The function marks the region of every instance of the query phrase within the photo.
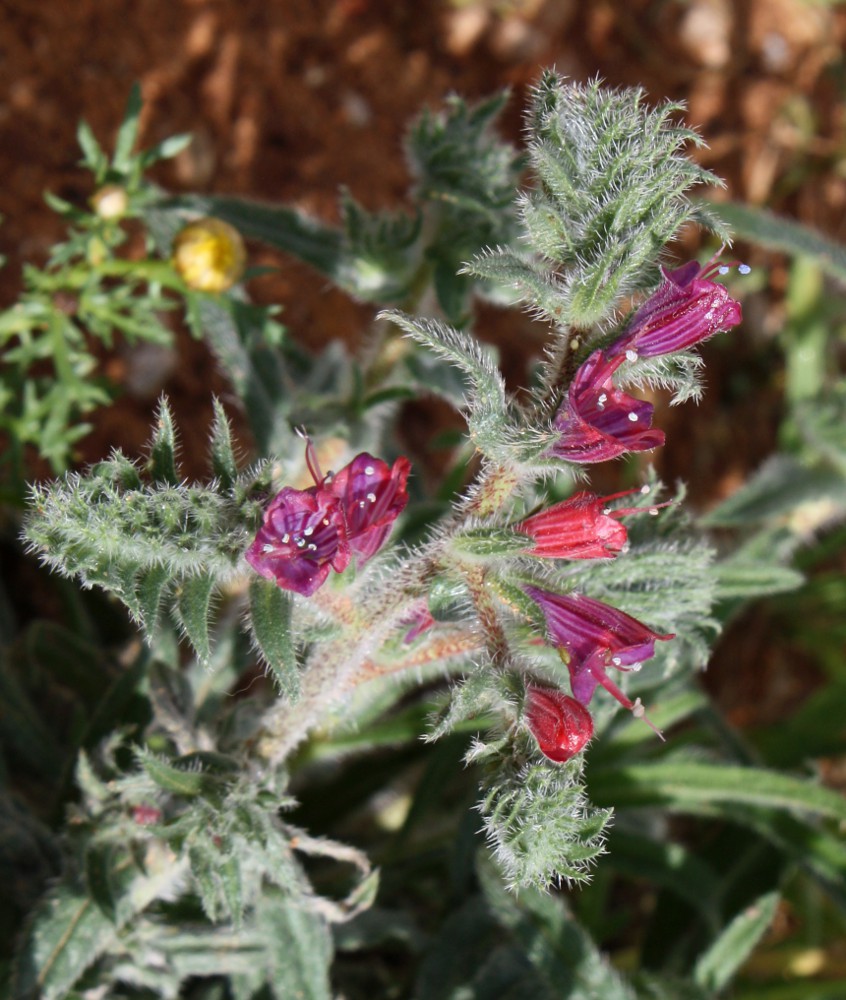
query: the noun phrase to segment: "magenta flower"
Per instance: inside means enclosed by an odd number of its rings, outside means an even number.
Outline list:
[[[344,516],[347,538],[351,548],[358,556],[361,564],[371,558],[384,542],[394,522],[409,501],[406,486],[411,467],[407,458],[400,456],[390,468],[384,461],[362,452],[328,481],[326,487],[338,500]]]
[[[623,706],[642,716],[642,709],[628,698],[606,673],[610,666],[624,672],[640,670],[643,661],[653,656],[655,640],[672,640],[674,634],[659,634],[631,616],[606,604],[579,594],[560,595],[527,585],[525,591],[541,607],[546,620],[549,642],[565,654],[574,698],[585,705],[589,704],[597,686],[602,686]]]
[[[582,750],[593,734],[593,720],[587,708],[578,701],[555,688],[544,688],[531,685],[527,689],[525,717],[527,725],[535,738],[542,753],[552,761],[562,763],[570,759]]]
[[[548,558],[588,559],[612,557],[623,550],[627,542],[627,529],[617,520],[624,516],[645,511],[657,512],[657,507],[608,509],[608,502],[638,491],[632,490],[610,496],[602,497],[588,491],[580,492],[563,501],[526,518],[514,526],[516,530],[530,536],[535,544],[528,551],[532,556]]]
[[[660,429],[650,429],[654,407],[647,402],[635,399],[614,386],[613,375],[625,359],[625,354],[611,358],[598,349],[580,366],[569,388],[568,396],[554,417],[554,426],[561,434],[547,454],[575,463],[594,463],[617,457],[625,452],[649,450],[664,445],[665,435]]]
[[[741,305],[730,297],[726,287],[710,279],[715,273],[726,274],[730,265],[719,263],[714,259],[702,268],[695,260],[675,270],[662,269],[664,281],[636,312],[626,331],[606,352],[607,357],[626,356],[651,357],[687,349],[722,331],[728,330],[742,321]],[[740,265],[741,273],[749,273],[748,265]]]
[[[335,475],[322,476],[313,446],[309,440],[306,449],[306,462],[316,484],[304,491],[285,486],[263,513],[263,523],[244,557],[256,571],[282,588],[310,597],[324,583],[331,569],[342,573],[355,553],[363,565],[384,543],[394,521],[407,504],[406,482],[411,468],[407,458],[399,457],[392,467],[367,453],[361,453]]]
[[[304,491],[285,486],[275,497],[264,512],[262,525],[245,555],[248,562],[261,576],[275,581],[280,588],[310,596],[324,583],[331,569],[341,573],[350,562],[351,552],[342,511],[336,495],[316,485]]]

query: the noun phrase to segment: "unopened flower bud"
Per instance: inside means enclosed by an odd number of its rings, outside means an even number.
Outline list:
[[[91,197],[90,204],[96,215],[105,220],[114,220],[119,219],[126,215],[129,203],[128,195],[125,189],[116,184],[108,184],[98,189]]]
[[[173,266],[188,286],[199,291],[215,293],[229,289],[242,277],[246,262],[246,250],[240,233],[232,226],[221,220],[213,218],[204,218],[186,226],[177,234],[173,242],[172,259]]]
[[[527,690],[525,719],[528,727],[537,741],[540,751],[550,760],[560,763],[566,762],[582,750],[593,735],[593,720],[587,708],[575,699],[554,688],[544,688],[531,685]]]

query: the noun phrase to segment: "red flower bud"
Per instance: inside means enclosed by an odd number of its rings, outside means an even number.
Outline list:
[[[593,735],[593,720],[587,708],[575,699],[554,688],[543,688],[532,685],[527,688],[527,695],[525,716],[526,722],[542,753],[550,760],[561,763],[565,762],[581,751]]]
[[[627,542],[627,530],[619,521],[620,517],[647,511],[657,514],[657,508],[666,504],[655,505],[645,508],[636,507],[613,509],[607,507],[608,502],[638,491],[633,490],[609,496],[602,497],[587,491],[576,493],[567,500],[540,511],[515,525],[516,530],[529,535],[535,542],[528,554],[546,558],[588,559],[612,557],[623,550]]]

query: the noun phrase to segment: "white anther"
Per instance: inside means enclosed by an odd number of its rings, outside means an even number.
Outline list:
[[[367,466],[364,471],[366,475],[370,476],[374,474],[375,470],[373,466]]]
[[[635,412],[632,412],[628,413],[628,420],[632,422],[637,422],[638,418],[638,416]]]
[[[305,528],[303,532],[304,536],[309,537],[313,534],[314,529],[313,526],[308,526],[310,527]]]
[[[640,698],[637,698],[634,703],[632,709],[632,713],[634,717],[639,719],[644,717],[645,714],[645,710]]]
[[[730,269],[729,265],[720,265],[718,268],[718,273],[721,275],[725,275],[729,273]]]
[[[327,518],[324,518],[322,522],[322,523],[324,526],[328,526],[330,522],[329,521]]]
[[[743,263],[738,266],[738,272],[743,275],[747,275],[747,274],[751,273],[752,268],[747,264]]]
[[[647,484],[646,484],[641,487],[640,491],[642,495],[646,495],[650,493],[651,489],[651,487]]]
[[[300,538],[295,538],[295,543],[299,549],[304,547],[306,543],[305,543],[304,539]]]
[[[622,662],[621,657],[617,656],[613,656],[611,661],[613,665],[618,667],[620,666]]]
[[[626,357],[629,362],[635,362],[638,358],[638,353],[634,350],[631,349],[626,351]]]
[[[636,662],[629,667],[630,672],[639,672],[642,668],[643,664],[640,662]]]
[[[658,508],[657,507],[653,507],[649,509],[649,514],[652,516],[657,516],[659,512]]]
[[[377,498],[376,497],[375,493],[371,492],[367,494],[367,500],[371,503],[375,503]]]
[[[287,532],[282,538],[281,540],[283,544],[287,544],[290,540],[290,536]]]
[[[265,543],[262,548],[263,553],[267,554],[274,550],[274,546],[269,543]]]
[[[312,551],[312,552],[317,550],[317,546],[313,543],[310,543],[307,548],[308,548],[308,551]]]

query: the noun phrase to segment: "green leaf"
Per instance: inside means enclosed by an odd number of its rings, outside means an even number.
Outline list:
[[[132,165],[132,154],[137,139],[140,114],[142,109],[142,98],[140,85],[135,82],[130,92],[125,111],[123,120],[118,132],[113,160],[113,168],[123,174],[128,173]]]
[[[97,140],[90,126],[84,121],[80,121],[77,130],[77,139],[82,150],[85,164],[95,175],[99,181],[107,163],[107,159]]]
[[[757,524],[774,518],[787,518],[803,504],[815,504],[827,496],[839,502],[843,495],[843,478],[836,471],[820,467],[809,467],[788,456],[779,455],[769,459],[747,483],[706,515],[701,522],[706,527],[738,527]]]
[[[23,997],[36,996],[44,1000],[63,1000],[82,973],[114,944],[117,937],[116,926],[94,902],[81,890],[63,886],[51,894],[49,908],[43,905],[38,912],[16,966],[14,982],[15,995]]]
[[[594,803],[618,808],[662,805],[679,812],[712,812],[722,804],[737,803],[798,811],[846,822],[846,800],[842,795],[808,781],[763,769],[699,763],[678,760],[595,770],[591,775],[590,792]]]
[[[173,579],[173,570],[166,565],[159,565],[138,574],[135,583],[135,601],[141,616],[140,624],[143,628],[149,642],[153,642],[158,624],[159,614],[163,598]]]
[[[203,771],[196,767],[188,769],[176,766],[166,759],[143,748],[139,748],[136,752],[137,758],[144,770],[155,783],[165,791],[186,797],[194,797],[202,794],[208,785],[208,780]]]
[[[280,893],[264,892],[256,908],[256,923],[265,936],[267,957],[269,968],[268,982],[272,984],[273,995],[279,1000],[301,997],[305,1000],[331,1000],[333,993],[327,972],[333,955],[331,937],[325,923],[317,914],[306,909],[303,901]]]
[[[780,898],[779,892],[772,892],[762,896],[753,904],[735,918],[696,963],[694,970],[694,980],[705,989],[718,992],[724,988],[772,924]]]
[[[180,477],[176,463],[176,438],[172,412],[167,398],[162,396],[159,403],[153,435],[149,444],[149,471],[154,482],[167,484],[175,486],[179,485]]]
[[[211,603],[215,588],[215,578],[209,574],[185,579],[175,590],[176,603],[174,609],[180,625],[202,663],[208,663],[211,657],[210,628]]]
[[[237,479],[238,471],[232,444],[230,424],[222,405],[215,396],[213,400],[214,418],[212,428],[210,446],[211,463],[213,472],[223,488],[230,489]]]
[[[271,582],[261,578],[256,578],[250,582],[250,626],[261,656],[269,668],[281,693],[293,702],[298,697],[300,688],[300,673],[291,628],[292,596]]]
[[[720,600],[748,599],[793,591],[800,588],[806,582],[803,574],[789,567],[756,562],[745,562],[740,559],[733,559],[716,564],[715,569],[716,583],[715,597]]]
[[[784,216],[780,216],[760,207],[733,202],[711,204],[710,209],[732,229],[737,237],[770,249],[792,255],[806,255],[811,257],[823,271],[839,282],[846,284],[846,247],[813,229]]]
[[[579,1000],[635,1000],[635,993],[602,955],[589,935],[570,914],[560,897],[529,890],[521,893],[518,898],[506,892],[501,883],[490,871],[482,868],[479,874],[484,893],[490,907],[501,924],[508,928],[526,956],[550,989],[552,997]]]
[[[128,858],[116,864],[110,875],[116,901],[114,919],[110,918],[78,885],[61,884],[44,899],[36,910],[13,971],[14,996],[37,997],[41,1000],[66,1000],[72,988],[87,969],[118,944],[121,929],[155,900],[169,897],[185,880],[186,864],[182,861],[174,862],[169,851],[146,857],[147,872],[142,874]]]

